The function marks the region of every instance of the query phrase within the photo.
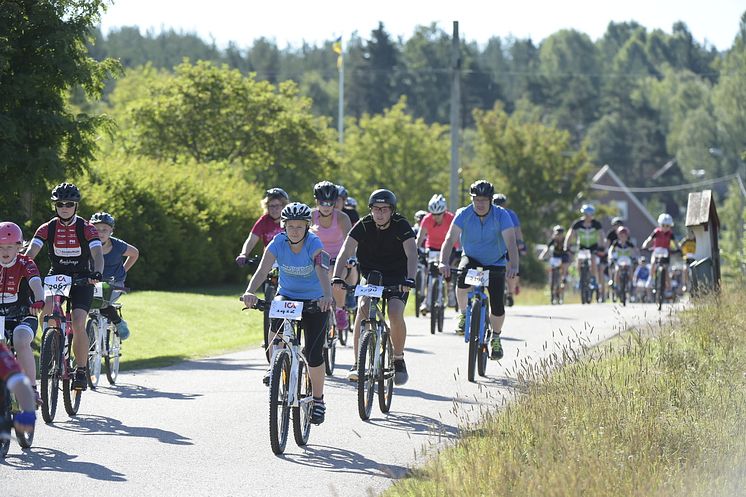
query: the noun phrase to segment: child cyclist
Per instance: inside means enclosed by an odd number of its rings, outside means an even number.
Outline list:
[[[560,290],[560,298],[564,300],[564,293],[570,260],[570,256],[568,251],[564,247],[565,231],[563,227],[559,225],[553,226],[552,239],[546,245],[546,247],[539,256],[539,260],[544,260],[549,253],[552,258],[559,260],[560,264],[561,279]],[[552,268],[550,263],[548,271],[551,275]]]
[[[97,212],[91,217],[90,222],[97,229],[102,245],[104,257],[104,267],[103,276],[104,280],[109,281],[116,287],[123,287],[128,272],[139,258],[139,252],[137,248],[118,238],[112,236],[115,225],[115,218],[106,212]],[[115,325],[121,340],[125,340],[130,336],[130,331],[126,323],[113,306],[105,306],[99,312]],[[118,293],[115,289],[111,297],[112,303],[116,298]]]
[[[674,223],[671,215],[666,213],[661,213],[658,218],[659,225],[643,243],[641,248],[646,249],[652,248],[653,252],[651,256],[651,267],[650,272],[652,276],[656,274],[657,264],[655,250],[661,249],[669,250],[672,242],[678,251],[680,247],[674,236],[673,229]],[[666,278],[666,291],[670,290],[670,278]],[[667,256],[661,259],[661,262],[668,262],[671,257]]]
[[[630,267],[636,256],[636,247],[629,239],[629,230],[624,226],[619,226],[616,231],[617,238],[611,242],[608,253],[608,259],[611,265],[614,269],[614,288],[619,289],[619,273],[617,266],[626,259],[626,262]]]
[[[330,257],[325,253],[320,239],[310,231],[311,209],[305,204],[295,202],[287,205],[282,211],[281,216],[283,231],[274,237],[267,247],[257,270],[253,276],[242,298],[245,305],[250,308],[257,302],[256,291],[264,281],[273,264],[277,262],[279,269],[279,286],[275,300],[293,300],[307,302],[318,301],[319,312],[302,310],[302,327],[304,331],[305,352],[308,362],[313,395],[312,423],[321,424],[325,417],[325,407],[323,394],[325,375],[323,355],[323,346],[325,342],[324,332],[329,309],[333,304],[329,277]],[[278,330],[279,321],[272,324],[273,334]],[[264,378],[265,384],[269,384],[269,371]]]
[[[11,339],[21,368],[31,382],[37,405],[42,404],[36,385],[36,367],[31,345],[38,327],[38,314],[44,306],[44,293],[38,268],[32,259],[18,253],[22,245],[22,232],[19,226],[11,222],[1,222],[0,228],[0,316],[4,317],[5,328],[1,337]]]

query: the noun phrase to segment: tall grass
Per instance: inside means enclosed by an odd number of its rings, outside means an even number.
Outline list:
[[[524,367],[519,387],[525,395],[487,418],[478,429],[467,431],[464,437],[425,466],[391,488],[386,496],[480,495],[535,496],[745,496],[746,480],[746,291],[729,287],[721,298],[708,298],[658,330],[637,330],[588,354],[576,362],[560,365],[570,354],[535,368]]]

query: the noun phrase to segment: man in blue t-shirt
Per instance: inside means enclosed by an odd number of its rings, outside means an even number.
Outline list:
[[[458,333],[463,333],[469,286],[465,283],[466,269],[481,267],[489,271],[489,283],[488,288],[491,312],[490,321],[494,334],[491,342],[493,359],[500,359],[503,355],[500,336],[505,317],[504,304],[505,279],[515,277],[519,267],[519,255],[513,223],[506,209],[491,205],[495,187],[483,179],[472,184],[470,188],[472,204],[458,210],[442,246],[439,266],[441,271],[446,278],[450,277],[450,268],[447,258],[454,244],[460,237],[463,253],[459,267],[460,273],[458,283],[457,299],[460,311]]]

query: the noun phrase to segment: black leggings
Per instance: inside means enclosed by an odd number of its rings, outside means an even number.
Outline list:
[[[467,256],[463,256],[459,264],[459,268],[460,272],[458,280],[458,288],[465,289],[471,287],[465,283],[467,269],[473,269],[479,267],[489,271],[489,281],[488,290],[491,314],[499,317],[505,314],[504,304],[505,282],[505,266],[487,266],[480,263],[476,260]]]
[[[325,339],[325,330],[328,312],[307,312],[304,310],[302,314],[301,325],[303,333],[305,356],[307,360],[309,367],[316,367],[320,366],[324,363],[323,354],[323,350]],[[270,340],[278,331],[281,334],[282,319],[272,319],[271,327]],[[274,300],[298,300],[304,302],[309,302],[297,299],[292,299],[278,295]]]

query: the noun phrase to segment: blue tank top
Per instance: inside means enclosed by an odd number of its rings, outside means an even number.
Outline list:
[[[104,266],[103,277],[108,279],[113,277],[115,282],[123,283],[126,277],[126,273],[124,267],[124,254],[127,249],[127,244],[123,241],[114,237],[109,237],[113,247],[110,252],[104,255]]]

